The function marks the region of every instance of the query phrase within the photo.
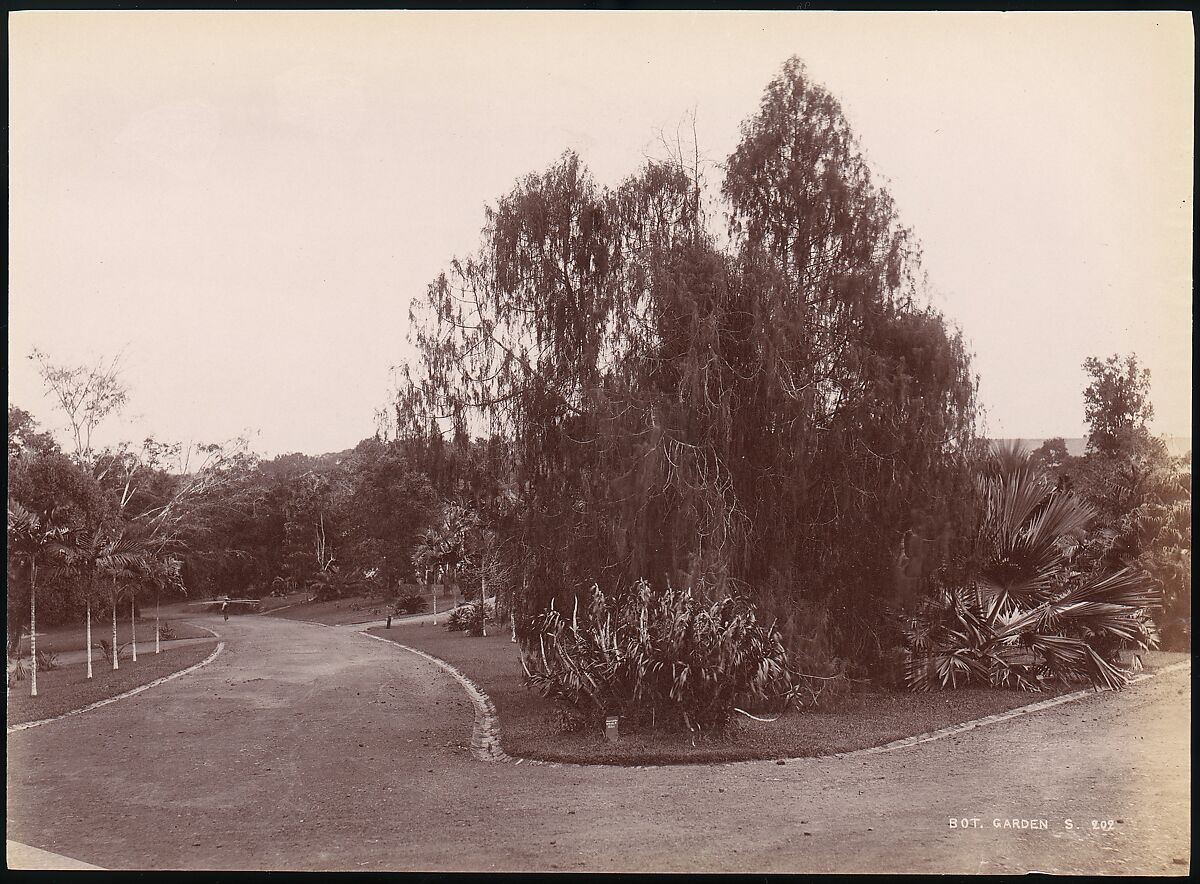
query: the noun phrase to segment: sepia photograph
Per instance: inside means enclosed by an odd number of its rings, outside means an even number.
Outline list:
[[[122,871],[1190,875],[1194,16],[1184,11],[855,12],[793,11],[499,10],[24,10],[8,12],[7,869]]]

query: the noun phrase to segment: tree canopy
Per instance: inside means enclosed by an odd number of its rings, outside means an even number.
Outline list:
[[[598,185],[577,155],[567,152],[543,173],[526,176],[486,214],[480,247],[472,256],[452,261],[412,306],[412,339],[420,356],[409,368],[396,405],[403,429],[416,437],[463,436],[482,426],[511,448],[521,513],[511,532],[526,552],[520,564],[527,615],[598,584],[622,592],[644,578],[652,587],[687,586],[716,596],[747,595],[780,620],[793,649],[806,645],[817,655],[867,653],[883,602],[904,593],[897,562],[923,570],[953,543],[956,518],[970,484],[964,465],[975,434],[975,383],[961,337],[923,302],[919,252],[884,190],[876,185],[837,101],[793,58],[767,88],[760,110],[745,123],[720,190],[730,217],[727,246],[708,227],[701,175],[677,159],[653,161],[613,188]]]
[[[1090,380],[1084,391],[1085,417],[1089,427],[1087,451],[1103,455],[1115,455],[1129,440],[1130,434],[1149,435],[1146,426],[1153,416],[1153,407],[1150,401],[1150,371],[1139,365],[1136,354],[1128,354],[1124,359],[1115,354],[1105,359],[1089,356],[1082,365]]]

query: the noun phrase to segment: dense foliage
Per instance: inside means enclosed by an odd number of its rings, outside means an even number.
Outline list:
[[[553,606],[537,617],[521,648],[528,683],[559,706],[575,725],[598,726],[606,716],[622,716],[625,726],[685,729],[700,734],[724,726],[738,704],[756,707],[772,703],[783,705],[791,695],[792,681],[779,631],[759,625],[751,607],[732,598],[709,604],[688,589],[655,591],[644,581],[621,598],[607,596],[595,588],[580,613],[577,600],[569,616]]]
[[[41,524],[68,535],[72,555],[36,575],[41,622],[56,624],[83,617],[90,603],[93,613],[108,617],[119,599],[132,599],[136,612],[143,598],[261,594],[305,588],[318,597],[391,589],[413,574],[412,554],[418,533],[437,512],[437,498],[423,472],[411,466],[413,456],[404,444],[367,439],[350,451],[316,457],[292,453],[264,462],[246,451],[244,444],[194,446],[188,450],[147,438],[140,447],[124,444],[96,451],[89,444],[91,419],[80,410],[74,419],[85,428],[72,435],[80,449],[67,455],[24,409],[9,406],[9,461],[10,535],[15,511],[27,511]],[[10,536],[7,601],[10,651],[28,627],[31,604],[30,558]],[[88,374],[47,365],[48,377],[88,384]],[[102,405],[112,402],[118,379],[110,375]],[[131,552],[126,562],[105,553],[118,546]],[[75,403],[81,394],[67,390],[61,398]]]
[[[577,156],[567,153],[541,175],[528,175],[488,213],[479,251],[450,265],[412,305],[412,337],[420,358],[409,367],[397,401],[398,431],[433,446],[443,432],[458,440],[485,426],[511,453],[515,509],[503,534],[525,624],[555,600],[560,607],[596,583],[619,596],[645,580],[656,593],[678,585],[718,600],[739,592],[779,621],[788,649],[809,660],[877,659],[885,648],[883,605],[915,590],[929,569],[952,550],[962,521],[975,416],[975,385],[960,337],[922,303],[919,255],[887,196],[874,182],[837,102],[793,59],[770,86],[728,164],[722,194],[730,213],[729,245],[721,248],[707,222],[702,177],[678,159],[652,162],[614,189],[598,186]]]
[[[982,516],[968,554],[942,569],[936,589],[915,614],[906,618],[906,679],[911,687],[924,691],[936,686],[953,688],[976,684],[1037,690],[1053,678],[1066,681],[1086,680],[1096,687],[1119,688],[1128,680],[1117,655],[1124,645],[1145,649],[1157,643],[1156,629],[1144,610],[1160,599],[1148,580],[1133,568],[1108,569],[1102,561],[1088,561],[1081,543],[1098,512],[1076,494],[1061,491],[1017,449],[1000,449],[981,479],[983,501]]]
[[[1097,516],[1082,543],[1084,557],[1110,570],[1127,568],[1142,575],[1161,594],[1161,607],[1155,613],[1165,648],[1182,650],[1190,647],[1191,549],[1191,453],[1171,457],[1163,440],[1152,436],[1147,424],[1154,411],[1150,403],[1150,375],[1134,355],[1087,359],[1083,367],[1089,379],[1083,395],[1089,431],[1086,453],[1081,457],[1071,457],[1061,439],[1047,441],[1032,457],[1051,476],[1059,488],[1074,490],[1096,510]]]
[[[1086,359],[1083,366],[1089,377],[1089,385],[1084,389],[1085,418],[1089,426],[1088,452],[1111,456],[1119,454],[1126,446],[1128,435],[1144,428],[1154,415],[1149,393],[1150,371],[1139,365],[1136,354],[1130,354],[1123,359],[1115,354],[1104,361],[1094,356]]]
[[[484,636],[487,625],[495,622],[495,607],[493,603],[488,602],[474,601],[457,606],[451,610],[444,627],[450,631],[461,631],[473,636]]]

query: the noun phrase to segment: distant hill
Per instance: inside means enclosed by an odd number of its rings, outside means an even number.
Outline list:
[[[1166,444],[1170,456],[1178,456],[1188,453],[1192,447],[1192,440],[1190,436],[1171,436],[1165,435],[1161,437]],[[1068,453],[1072,456],[1081,456],[1085,453],[1087,437],[1064,438]],[[995,439],[991,441],[1007,443],[1019,442],[1024,450],[1033,451],[1040,447],[1047,439],[1042,438],[1033,439],[1029,438],[1010,439]]]

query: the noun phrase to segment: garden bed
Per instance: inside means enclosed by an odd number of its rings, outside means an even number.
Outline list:
[[[86,662],[68,664],[49,671],[38,671],[38,697],[29,696],[30,683],[28,675],[9,689],[7,701],[7,725],[53,717],[127,691],[200,662],[211,654],[217,643],[213,640],[170,649],[156,655],[152,647],[135,662],[121,658],[119,670],[113,671],[110,663],[99,657],[93,663],[94,678],[86,679]]]
[[[391,629],[371,628],[368,632],[424,651],[453,664],[491,697],[499,713],[502,747],[511,756],[562,762],[625,765],[693,763],[818,756],[871,747],[1019,707],[1060,694],[1079,690],[1081,686],[1062,686],[1052,691],[1037,693],[984,689],[940,691],[923,694],[874,688],[825,698],[819,711],[792,711],[773,722],[757,722],[737,715],[725,733],[695,742],[686,734],[656,733],[623,734],[617,744],[606,743],[601,733],[563,731],[557,711],[551,703],[523,686],[523,672],[517,647],[503,628],[485,638],[474,638],[430,625],[398,624]],[[1142,655],[1147,671],[1187,659],[1186,653],[1151,652]]]

